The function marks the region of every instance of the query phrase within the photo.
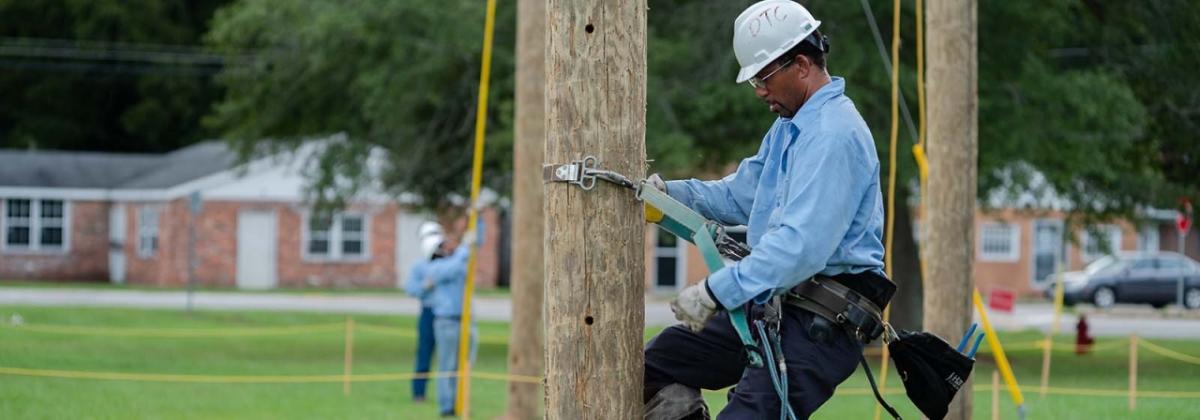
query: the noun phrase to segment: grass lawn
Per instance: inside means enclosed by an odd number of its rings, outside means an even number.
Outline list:
[[[129,284],[114,284],[106,282],[23,280],[0,279],[0,287],[47,289],[84,289],[107,290],[125,290],[171,292],[182,292],[187,288],[173,285],[161,287],[151,285]],[[351,288],[318,287],[308,288],[279,288],[267,290],[247,290],[234,287],[222,287],[200,286],[195,290],[207,292],[233,292],[245,294],[328,295],[405,295],[404,289],[396,288],[378,288],[374,289],[357,287]],[[477,288],[474,296],[504,298],[511,296],[509,287]]]
[[[258,312],[198,312],[190,317],[180,311],[19,307],[0,307],[0,368],[192,375],[342,375],[344,330],[334,324],[344,322],[345,317],[325,314]],[[414,419],[437,418],[434,403],[411,404],[408,380],[354,382],[350,396],[343,395],[341,382],[270,384],[143,382],[123,380],[36,377],[0,374],[0,418],[381,418]],[[1031,419],[1145,418],[1150,419],[1200,418],[1200,399],[1139,398],[1136,412],[1128,412],[1126,396],[1037,396],[1041,351],[1013,349],[1009,357],[1023,386]],[[354,374],[408,373],[412,363],[415,343],[410,333],[416,321],[411,317],[355,316]],[[1056,352],[1051,387],[1103,389],[1121,392],[1127,388],[1128,345],[1083,357]],[[1139,353],[1139,391],[1200,391],[1200,366],[1163,358],[1143,348]],[[818,419],[869,419],[875,410],[861,372],[844,384],[838,394],[814,416]],[[482,322],[477,372],[505,372],[507,324]],[[472,418],[493,419],[504,411],[506,383],[476,378],[472,393]],[[982,357],[974,376],[980,381],[975,397],[976,418],[990,418],[990,380],[994,365]],[[240,335],[256,327],[330,324],[325,329],[301,334],[275,335]],[[110,333],[137,331],[147,333],[122,336],[33,331],[40,326],[98,327]],[[1158,344],[1189,355],[1200,355],[1200,343],[1153,340]],[[895,393],[888,398],[908,418],[920,418],[904,396]],[[225,336],[179,337],[164,329],[229,333]],[[1006,343],[1028,343],[1038,338],[1034,333],[1003,334]],[[1007,394],[1002,398],[1002,418],[1017,418]],[[723,404],[723,392],[705,393],[715,411]],[[13,313],[21,314],[25,327],[7,325]],[[892,372],[888,388],[896,391],[901,381]]]

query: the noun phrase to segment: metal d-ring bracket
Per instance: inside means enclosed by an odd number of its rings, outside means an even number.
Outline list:
[[[631,190],[636,190],[636,185],[624,175],[608,170],[599,169],[598,160],[595,156],[587,156],[582,159],[565,164],[548,164],[543,166],[543,181],[548,182],[564,182],[576,185],[585,191],[594,189],[597,179],[601,179]]]

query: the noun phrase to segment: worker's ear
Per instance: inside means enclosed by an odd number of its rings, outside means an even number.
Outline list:
[[[812,71],[813,65],[812,61],[808,56],[801,54],[797,54],[793,60],[798,71],[801,79],[806,79]]]

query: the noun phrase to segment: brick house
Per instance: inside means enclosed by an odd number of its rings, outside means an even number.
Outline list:
[[[404,201],[378,194],[364,194],[330,219],[316,218],[304,199],[303,157],[321,143],[314,143],[291,155],[270,156],[235,167],[233,153],[220,142],[206,142],[161,155],[42,151],[0,151],[0,278],[97,281],[174,287],[186,284],[189,277],[202,286],[260,289],[280,287],[394,287],[402,282],[417,254],[416,228],[430,216],[416,212]],[[498,246],[501,228],[487,229],[478,263],[477,285],[494,288],[499,278]],[[497,210],[489,209],[480,214],[489,227],[499,227]]]

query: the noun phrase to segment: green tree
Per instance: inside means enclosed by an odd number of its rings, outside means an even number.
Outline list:
[[[480,3],[463,1],[425,2],[308,0],[282,3],[268,0],[242,0],[219,11],[207,40],[218,48],[229,52],[245,49],[264,51],[251,66],[228,70],[218,78],[227,91],[206,123],[224,133],[245,158],[261,150],[291,150],[315,138],[344,132],[345,140],[326,142],[310,187],[318,202],[338,203],[375,178],[363,166],[372,150],[384,150],[381,184],[393,193],[417,193],[430,206],[439,204],[450,193],[465,192],[469,179],[485,11]],[[515,7],[502,1],[498,11],[488,130],[488,186],[503,188],[509,178],[493,175],[506,172],[510,163]]]
[[[125,53],[137,56],[165,52],[191,56],[204,52],[188,45],[197,45],[215,8],[229,0],[184,1],[180,0],[58,0],[36,1],[0,0],[0,46],[5,52],[0,67],[0,117],[0,147],[122,151],[168,151],[204,138],[198,122],[216,96],[210,75],[220,67],[203,67],[100,56],[104,54]]]

